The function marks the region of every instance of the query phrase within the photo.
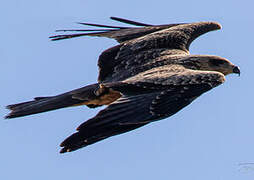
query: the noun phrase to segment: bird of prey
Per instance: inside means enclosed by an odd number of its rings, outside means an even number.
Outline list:
[[[166,118],[176,113],[202,94],[221,84],[225,81],[225,75],[233,73],[240,74],[240,69],[225,58],[212,55],[191,55],[189,52],[189,47],[192,41],[201,35],[210,31],[216,30],[221,28],[220,24],[213,22],[181,23],[177,24],[155,25],[146,24],[115,17],[111,17],[111,19],[134,26],[130,27],[112,26],[88,23],[79,23],[81,24],[95,27],[98,29],[86,29],[60,30],[65,32],[74,31],[77,33],[51,36],[52,41],[83,36],[95,36],[112,38],[118,41],[119,44],[104,51],[99,57],[98,61],[99,71],[98,82],[69,92],[54,96],[44,97],[37,97],[30,101],[6,106],[12,111],[5,118],[14,118],[72,106],[85,105],[91,108],[107,105],[105,109],[100,111],[96,116],[88,120],[79,126],[76,132],[63,141],[60,146],[62,147],[60,153],[70,152],[110,137],[116,135],[130,131],[152,122]]]

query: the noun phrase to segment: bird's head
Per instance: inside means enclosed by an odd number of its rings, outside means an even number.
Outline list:
[[[187,57],[187,62],[185,59],[185,63],[190,65],[189,67],[192,68],[192,67],[197,70],[210,71],[215,71],[223,73],[225,75],[227,75],[233,73],[240,75],[240,71],[239,67],[233,64],[228,60],[224,58],[218,56],[202,55],[196,55],[192,56],[191,55],[188,59]]]

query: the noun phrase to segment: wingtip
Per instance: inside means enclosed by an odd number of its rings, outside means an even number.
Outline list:
[[[69,147],[67,146],[66,145],[64,140],[60,145],[61,149],[59,152],[61,154],[68,152],[70,152],[71,151]]]
[[[66,146],[65,145],[63,141],[59,146],[62,147]]]
[[[220,23],[213,21],[209,21],[207,22],[201,22],[201,24],[203,24],[209,27],[211,28],[209,29],[216,30],[222,29],[222,25]]]
[[[4,115],[4,119],[10,119],[11,117],[9,114],[5,116]]]
[[[200,22],[188,23],[180,25],[181,26],[177,26],[174,28],[178,28],[182,26],[184,27],[188,27],[188,26],[195,29],[199,31],[201,30],[205,30],[206,32],[214,30],[218,30],[222,28],[221,24],[217,22],[213,21],[202,21]]]
[[[58,152],[61,154],[74,151],[75,150],[77,149],[73,149],[69,147],[64,147]]]
[[[209,22],[214,25],[215,29],[222,29],[222,25],[220,23],[216,22]]]
[[[5,106],[6,109],[11,110],[13,109],[14,105],[9,105]]]
[[[56,36],[49,36],[50,41],[56,41],[57,40]]]
[[[15,117],[14,115],[13,117],[12,105],[7,105],[5,108],[9,110],[11,110],[11,112],[6,115],[5,117],[4,115],[4,119],[10,119]]]
[[[83,25],[88,25],[88,27],[90,23],[77,22],[75,22],[76,24]]]
[[[67,39],[73,38],[69,36],[71,35],[57,35],[55,36],[51,36],[49,37],[50,41],[57,41]]]
[[[68,152],[67,151],[67,149],[66,148],[62,148],[59,152],[61,154]]]
[[[110,15],[110,19],[112,20],[119,19],[117,17],[111,16]]]
[[[18,116],[13,112],[11,112],[5,116],[4,119],[10,119],[20,117]]]
[[[137,26],[153,26],[150,24],[148,24],[134,21],[118,17],[111,16],[110,19],[116,21],[123,23],[132,25]]]

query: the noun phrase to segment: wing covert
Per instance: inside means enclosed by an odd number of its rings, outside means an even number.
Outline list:
[[[155,86],[161,85],[165,86],[178,85],[199,84],[209,84],[212,86],[210,87],[215,87],[221,84],[225,81],[225,76],[221,73],[214,71],[206,71],[187,69],[181,65],[166,65],[154,68],[153,68],[138,74],[127,79],[122,82],[130,84],[145,83],[150,83],[155,84]]]

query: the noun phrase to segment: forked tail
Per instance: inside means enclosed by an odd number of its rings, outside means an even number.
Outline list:
[[[97,98],[94,92],[99,88],[99,84],[94,84],[78,89],[62,94],[56,96],[44,97],[38,97],[34,98],[34,100],[26,102],[15,104],[9,105],[6,107],[12,111],[4,118],[12,118],[24,116],[43,112],[54,110],[61,108],[79,105],[86,104],[84,105],[89,105],[89,101],[95,99],[93,98]],[[83,98],[79,98],[79,96],[81,97]]]

